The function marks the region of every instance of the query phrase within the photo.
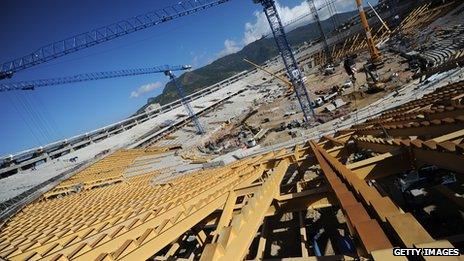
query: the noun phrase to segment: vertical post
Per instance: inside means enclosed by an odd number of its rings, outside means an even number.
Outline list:
[[[308,238],[306,233],[305,222],[305,213],[302,212],[304,211],[298,211],[300,234],[300,245],[302,253],[302,257],[305,258],[309,257],[308,252],[307,246]]]
[[[370,52],[371,58],[373,64],[376,64],[381,62],[381,55],[376,46],[375,45],[367,19],[362,5],[362,0],[355,0],[356,2],[359,13],[360,19],[361,19],[361,23],[365,31],[367,44]]]

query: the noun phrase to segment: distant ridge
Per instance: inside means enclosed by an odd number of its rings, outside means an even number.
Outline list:
[[[243,58],[247,58],[259,64],[264,62],[277,55],[278,52],[273,38],[263,38],[247,45],[241,50],[218,59],[211,63],[195,70],[180,75],[179,79],[183,85],[187,94],[195,92],[227,78],[235,74],[252,68],[249,64],[243,61]],[[288,39],[292,46],[298,46],[305,42],[309,42],[319,38],[320,36],[316,26],[313,22],[296,28],[287,33]],[[150,103],[159,103],[162,105],[179,99],[175,87],[172,82],[168,82],[160,95],[148,99],[149,103],[140,108],[137,113],[142,112]],[[343,22],[356,14],[355,10],[350,12],[336,14],[337,20]],[[326,32],[332,31],[333,25],[331,21],[327,19],[321,22]]]

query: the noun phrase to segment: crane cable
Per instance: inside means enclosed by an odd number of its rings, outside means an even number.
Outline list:
[[[24,113],[25,118],[27,122],[31,123],[32,130],[37,136],[40,144],[44,144],[45,139],[46,141],[46,136],[45,136],[43,131],[37,123],[35,117],[31,113],[28,108],[24,102],[22,98],[21,98],[16,94],[14,93],[13,95],[15,98],[17,104],[19,104],[19,110]]]
[[[29,108],[33,115],[35,115],[36,118],[38,123],[42,128],[43,129],[45,134],[46,134],[47,139],[51,139],[53,130],[52,129],[54,128],[51,128],[46,120],[45,120],[40,112],[40,111],[29,95],[30,94],[26,94],[25,93],[24,98],[26,104]]]
[[[18,107],[15,101],[13,101],[13,98],[8,98],[10,99],[6,99],[10,102],[17,113],[26,126],[30,133],[34,138],[37,146],[40,146],[41,143],[38,137],[29,123],[24,116],[23,113]]]
[[[46,136],[46,142],[50,141],[52,138],[52,129],[49,125],[48,123],[43,117],[38,108],[34,103],[32,99],[29,96],[29,94],[25,94],[24,99],[26,104],[29,108],[30,112],[36,117],[38,123],[41,127]]]
[[[44,102],[39,98],[41,97],[36,97],[40,107],[43,108],[43,111],[46,117],[45,118],[49,120],[54,131],[56,132],[57,136],[56,138],[59,139],[65,138],[64,134],[61,129],[60,127],[55,120],[55,119],[46,106],[46,103],[42,103]]]
[[[63,61],[50,62],[41,66],[28,68],[29,71],[45,68],[52,67],[56,65],[66,64],[72,62],[81,60],[92,57],[98,56],[120,50],[129,47],[135,46],[146,41],[154,39],[161,39],[163,35],[167,35],[171,34],[177,30],[183,28],[192,26],[192,24],[182,24],[174,27],[170,30],[157,34],[151,35],[151,36],[116,46],[100,51],[96,51],[92,53],[77,57],[63,60]]]

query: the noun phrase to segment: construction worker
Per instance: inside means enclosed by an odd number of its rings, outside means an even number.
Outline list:
[[[426,72],[427,70],[427,65],[428,63],[426,59],[420,56],[419,55],[418,60],[420,71],[421,75],[422,74],[420,78],[420,82],[421,82],[427,78]]]
[[[356,72],[355,61],[353,56],[346,56],[346,58],[344,60],[344,68],[346,72],[351,78],[352,82],[355,83],[356,81],[355,74]]]

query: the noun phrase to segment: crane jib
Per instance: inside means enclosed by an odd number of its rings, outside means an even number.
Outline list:
[[[31,53],[16,59],[3,63],[0,69],[0,79],[10,78],[12,74],[25,69],[60,57],[122,36],[134,32],[154,26],[171,20],[195,13],[230,1],[231,0],[185,0],[173,5],[141,15],[129,18],[107,26],[102,27],[55,42],[39,48]]]
[[[104,79],[121,77],[138,75],[158,73],[162,73],[168,70],[171,71],[176,71],[187,70],[192,67],[189,65],[180,65],[174,66],[164,65],[162,66],[157,66],[146,68],[133,69],[129,69],[114,71],[101,72],[85,73],[72,76],[68,76],[56,78],[48,79],[42,79],[29,81],[15,82],[10,82],[0,83],[0,92],[8,91],[21,90],[34,90],[35,88],[49,86],[73,83],[77,82],[90,81]]]

